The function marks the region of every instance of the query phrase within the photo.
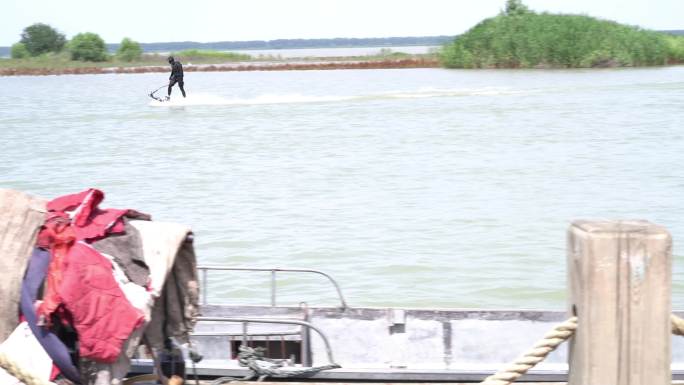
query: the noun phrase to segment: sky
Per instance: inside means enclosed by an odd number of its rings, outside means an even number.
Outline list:
[[[352,38],[375,37],[456,35],[466,31],[484,18],[495,16],[504,6],[506,0],[231,0],[116,0],[112,1],[80,0],[4,0],[0,25],[0,46],[8,46],[18,41],[25,26],[40,22],[51,25],[69,38],[80,32],[96,32],[108,43],[116,43],[126,36],[140,42],[195,41],[199,42],[348,37]],[[522,0],[528,7],[539,12],[584,14],[656,30],[684,29],[684,0]]]

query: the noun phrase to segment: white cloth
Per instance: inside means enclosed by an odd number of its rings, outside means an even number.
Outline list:
[[[8,356],[16,364],[26,371],[39,378],[48,381],[52,370],[52,361],[48,355],[35,337],[27,323],[23,321],[0,346],[0,351]],[[17,385],[24,384],[1,368],[0,369],[0,384],[5,385]]]
[[[144,327],[142,326],[134,330],[134,331],[125,343],[119,356],[116,362],[112,364],[96,363],[95,366],[97,370],[96,378],[93,385],[118,385],[122,384],[124,379],[130,368],[130,357],[133,356],[143,334]]]
[[[137,220],[133,220],[129,222],[139,231],[142,240],[142,244],[144,259],[150,270],[150,286],[155,297],[159,297],[161,293],[168,274],[171,270],[181,245],[192,230],[188,227],[175,223]]]
[[[145,323],[149,322],[151,317],[151,309],[154,303],[154,299],[151,291],[130,281],[119,264],[116,261],[113,257],[105,253],[100,253],[111,262],[113,270],[113,275],[115,280],[132,306],[141,311],[145,317]]]

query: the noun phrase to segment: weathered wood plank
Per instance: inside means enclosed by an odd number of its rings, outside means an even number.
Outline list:
[[[671,238],[666,229],[646,221],[576,221],[568,229],[568,275],[570,311],[576,313],[578,320],[578,329],[570,344],[568,385],[608,384],[615,385],[665,385],[671,383],[670,363],[671,359],[670,321],[671,305]]]

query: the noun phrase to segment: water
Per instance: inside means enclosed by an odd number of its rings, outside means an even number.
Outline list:
[[[381,54],[383,50],[389,50],[392,52],[399,52],[411,54],[425,54],[437,50],[442,47],[436,46],[391,46],[389,47],[356,47],[334,48],[287,49],[267,49],[261,50],[257,49],[251,50],[229,50],[226,52],[237,52],[247,54],[255,57],[262,56],[270,56],[286,58],[324,57],[340,57],[376,55]]]
[[[322,58],[341,57],[370,56],[383,54],[387,49],[391,53],[422,54],[426,54],[436,52],[441,49],[441,46],[388,46],[384,47],[348,47],[326,48],[309,48],[287,49],[235,49],[221,51],[246,54],[258,59],[260,57],[267,59],[272,57],[286,59]],[[166,55],[172,53],[167,51],[156,51],[154,53]]]
[[[51,198],[95,186],[106,192],[105,207],[128,207],[151,213],[156,220],[178,221],[192,226],[196,234],[196,249],[201,263],[259,267],[295,267],[325,270],[338,280],[351,306],[463,307],[565,309],[565,232],[571,220],[581,218],[644,218],[667,227],[674,236],[674,308],[684,308],[684,261],[680,246],[684,236],[684,121],[684,67],[644,69],[547,71],[469,71],[436,69],[188,73],[185,80],[189,98],[162,105],[151,103],[146,93],[164,83],[166,74],[98,75],[0,78],[0,185]],[[268,304],[268,274],[249,276],[231,274],[211,277],[211,301]],[[277,285],[282,303],[335,304],[335,291],[321,279],[282,274]]]

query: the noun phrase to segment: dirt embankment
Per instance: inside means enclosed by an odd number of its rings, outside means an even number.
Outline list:
[[[273,71],[296,70],[326,70],[349,69],[384,69],[407,68],[431,68],[440,67],[439,61],[435,59],[412,58],[395,60],[336,62],[316,62],[268,63],[238,64],[196,65],[184,65],[184,72],[210,72],[233,71]],[[42,75],[96,74],[129,73],[150,73],[169,72],[169,66],[148,66],[144,67],[87,67],[65,68],[0,68],[0,76],[12,76],[27,75],[31,76]]]

